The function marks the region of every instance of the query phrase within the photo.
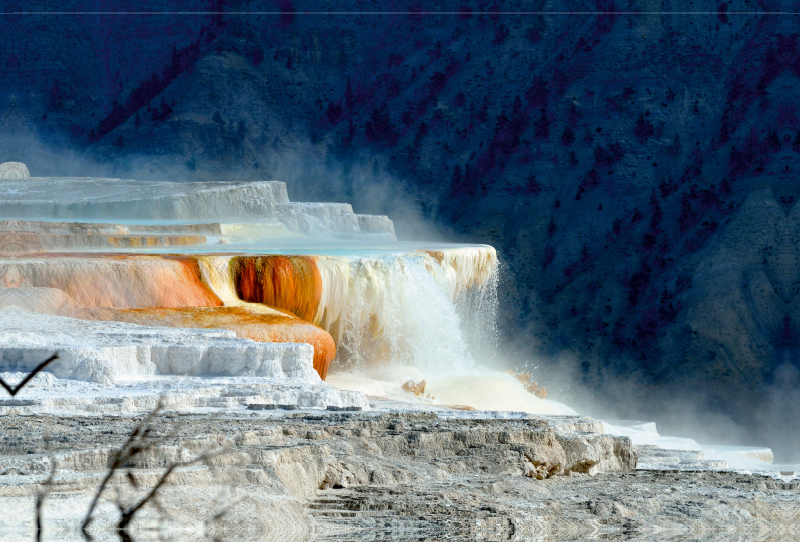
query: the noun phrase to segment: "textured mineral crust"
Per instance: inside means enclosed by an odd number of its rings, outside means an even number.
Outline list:
[[[302,343],[264,343],[239,338],[230,330],[152,327],[118,322],[96,322],[25,311],[10,306],[0,312],[0,370],[31,371],[44,359],[57,351],[59,359],[47,368],[55,377],[108,384],[119,380],[155,375],[187,375],[256,376],[277,379],[289,378],[310,382],[319,381],[319,376],[313,368],[313,346]]]
[[[0,180],[9,180],[26,179],[30,177],[29,171],[26,165],[20,162],[5,162],[0,165]]]
[[[192,532],[219,509],[218,497],[228,490],[234,504],[222,518],[208,525],[209,532],[228,540],[399,540],[539,540],[551,542],[570,540],[797,540],[798,483],[732,473],[662,470],[636,471],[638,452],[627,438],[599,434],[601,423],[581,417],[534,417],[496,420],[498,413],[449,411],[407,413],[386,411],[397,406],[373,399],[373,413],[269,410],[225,410],[210,418],[206,412],[165,412],[154,420],[154,436],[167,438],[158,451],[129,466],[131,475],[145,492],[171,460],[221,446],[228,450],[211,465],[178,469],[161,498],[161,511],[149,505],[133,527],[142,540],[156,536],[145,529],[156,526],[183,540],[193,540]],[[5,417],[5,432],[0,438],[0,507],[21,513],[0,515],[0,541],[4,532],[27,533],[32,526],[33,497],[49,466],[41,434],[49,426],[59,472],[52,492],[45,501],[45,538],[73,531],[106,467],[111,449],[121,445],[137,421],[125,416],[61,417],[33,415]],[[114,536],[102,530],[114,522],[115,508],[104,499],[93,531],[99,540]],[[129,477],[119,474],[111,485],[121,488]],[[161,512],[172,513],[172,518],[156,523]]]
[[[471,498],[461,485],[503,480],[525,487],[549,478],[627,471],[636,467],[636,454],[627,438],[596,434],[599,424],[586,418],[496,420],[492,419],[445,419],[431,413],[288,412],[279,410],[224,410],[216,417],[188,412],[166,412],[153,422],[154,436],[167,436],[161,448],[132,466],[132,474],[144,489],[170,460],[211,447],[227,445],[227,452],[216,460],[213,468],[198,466],[178,471],[164,501],[167,510],[180,511],[181,520],[191,524],[213,514],[211,497],[228,483],[235,495],[249,495],[211,528],[227,535],[244,535],[247,540],[272,540],[348,531],[389,512],[400,526],[432,511],[428,502],[443,484],[452,484],[451,500],[460,513],[452,518],[453,534],[469,532],[475,519],[491,515],[477,501],[464,510]],[[45,512],[52,526],[74,527],[109,459],[111,448],[121,445],[135,423],[130,418],[101,415],[81,418],[41,416],[6,416],[7,433],[0,438],[0,472],[0,507],[15,505],[27,510],[48,466],[42,435],[45,426],[51,427],[53,455],[58,465],[57,487],[48,498]],[[330,506],[354,493],[373,494],[378,514],[371,512],[347,514]],[[31,518],[21,515],[0,520],[0,527],[24,529]],[[444,516],[425,519],[434,530],[448,529]],[[102,523],[114,517],[107,502],[101,509]],[[394,510],[388,509],[398,492],[404,495]],[[143,519],[153,518],[157,511],[151,508]],[[116,486],[126,483],[121,475]],[[407,501],[417,495],[416,504]]]

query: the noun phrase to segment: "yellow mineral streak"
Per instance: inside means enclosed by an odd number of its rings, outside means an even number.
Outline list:
[[[207,240],[206,236],[174,235],[152,236],[119,235],[102,238],[107,244],[106,246],[118,248],[127,247],[136,248],[160,246],[171,246],[194,245],[206,244]],[[105,245],[95,242],[91,246],[103,246]]]
[[[237,296],[232,274],[231,274],[229,266],[232,256],[210,256],[202,255],[197,257],[198,266],[200,270],[201,276],[207,285],[222,301],[227,306],[236,306],[244,303]]]
[[[220,231],[221,235],[244,240],[258,240],[270,238],[301,238],[306,237],[301,234],[293,232],[287,229],[285,225],[279,222],[272,223],[244,223],[220,224]]]
[[[233,256],[215,255],[202,255],[197,257],[197,261],[201,276],[203,281],[209,288],[222,302],[224,306],[245,308],[250,312],[267,315],[276,315],[286,316],[285,312],[267,306],[260,303],[251,303],[243,301],[237,296],[233,275],[230,270],[230,262]]]

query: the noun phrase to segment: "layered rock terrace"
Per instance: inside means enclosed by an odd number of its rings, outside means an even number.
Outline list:
[[[365,337],[363,348],[376,352],[387,351],[387,320],[392,312],[387,304],[395,274],[403,274],[407,266],[391,262],[408,254],[430,273],[452,301],[463,292],[487,284],[496,270],[496,257],[492,247],[464,247],[431,251],[397,250],[393,224],[387,217],[355,214],[347,204],[289,202],[285,183],[274,181],[180,183],[91,178],[43,178],[15,176],[21,166],[9,164],[9,176],[0,187],[4,196],[0,206],[0,323],[11,332],[0,346],[6,369],[28,369],[47,347],[65,352],[58,368],[47,369],[62,377],[105,383],[154,374],[282,377],[309,382],[325,377],[347,330]],[[351,251],[349,255],[331,255],[307,249],[322,240]],[[143,346],[143,338],[161,335],[167,347]],[[356,255],[360,246],[374,247],[368,257]],[[158,361],[184,356],[186,363]],[[73,341],[66,338],[73,330],[78,334]],[[35,331],[32,335],[20,335],[22,329]]]

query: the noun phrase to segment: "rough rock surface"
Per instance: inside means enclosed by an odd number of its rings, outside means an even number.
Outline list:
[[[130,467],[143,488],[153,484],[158,471],[172,460],[222,445],[229,451],[214,461],[215,469],[200,467],[179,470],[164,501],[168,510],[182,510],[181,520],[195,524],[214,512],[211,495],[223,485],[232,484],[235,495],[250,494],[245,506],[233,506],[231,513],[211,527],[220,535],[245,535],[246,540],[308,539],[355,532],[380,520],[406,534],[469,533],[481,518],[500,517],[505,528],[528,521],[510,506],[498,507],[498,503],[478,503],[501,482],[537,497],[542,480],[563,478],[569,472],[584,479],[585,464],[594,461],[599,473],[629,471],[636,466],[636,456],[627,437],[611,437],[596,441],[597,449],[566,450],[570,443],[588,437],[588,432],[571,432],[558,418],[513,420],[441,418],[431,413],[397,413],[303,412],[284,414],[274,411],[227,411],[215,418],[206,414],[166,413],[154,420],[155,435],[168,436],[159,453],[148,454]],[[95,417],[6,416],[6,430],[0,441],[0,506],[15,502],[26,507],[48,467],[42,434],[45,426],[51,427],[52,452],[59,469],[56,486],[44,509],[60,527],[75,525],[108,461],[110,450],[124,441],[135,422],[128,417],[99,416]],[[21,515],[0,520],[0,541],[4,528],[25,529],[30,518]],[[101,508],[100,526],[114,517],[108,508]],[[453,503],[453,516],[445,517],[447,503]],[[71,516],[64,511],[64,503],[72,503]],[[144,518],[156,516],[151,508]],[[260,513],[253,515],[252,502]],[[120,475],[115,485],[125,482]]]
[[[28,311],[85,320],[114,321],[149,326],[160,326],[180,328],[226,329],[234,332],[237,337],[270,343],[304,343],[312,345],[314,349],[313,365],[318,374],[324,379],[328,368],[336,352],[335,343],[329,334],[315,325],[280,311],[261,305],[242,303],[238,306],[226,307],[199,307],[180,309],[173,308],[137,309],[89,308],[80,306],[65,292],[56,288],[28,287],[0,288],[0,310],[14,306]]]
[[[235,307],[209,307],[178,309],[133,309],[127,310],[105,309],[84,309],[79,317],[86,319],[125,322],[148,326],[162,326],[180,328],[226,329],[234,332],[237,337],[270,343],[301,343],[310,344],[314,349],[314,368],[323,380],[336,353],[336,346],[330,334],[316,326],[292,315],[274,311],[267,313],[264,306],[259,312],[250,303]]]
[[[112,384],[105,384],[57,378],[48,372],[41,372],[16,397],[0,399],[0,415],[44,415],[54,413],[64,416],[84,416],[93,414],[132,416],[153,410],[160,401],[171,410],[199,412],[209,408],[248,408],[252,410],[342,409],[347,410],[370,410],[369,404],[364,394],[354,391],[341,391],[319,380],[312,382],[295,379],[255,377],[218,377],[162,376],[118,381]],[[27,372],[3,371],[0,377],[13,386],[27,376]]]
[[[242,413],[228,410],[218,415],[165,412],[154,421],[155,435],[168,437],[158,454],[149,454],[129,467],[142,492],[152,485],[168,461],[224,445],[229,451],[214,461],[214,467],[179,468],[162,498],[163,510],[177,514],[161,527],[182,532],[181,539],[193,539],[187,528],[196,527],[217,510],[216,496],[227,485],[234,500],[244,498],[209,529],[211,533],[233,540],[491,540],[694,540],[798,540],[798,483],[732,473],[659,471],[634,471],[637,456],[627,437],[596,439],[597,449],[570,445],[597,434],[589,430],[596,424],[584,418],[465,419],[455,410],[451,418],[424,413],[295,412],[263,411]],[[94,417],[8,416],[0,440],[0,505],[32,511],[35,486],[43,480],[48,467],[42,435],[46,425],[51,429],[53,453],[60,467],[55,486],[44,507],[47,530],[68,532],[80,517],[108,461],[110,449],[121,444],[136,422],[127,417],[100,416]],[[0,515],[0,541],[6,532],[26,533],[33,523],[31,514]],[[113,522],[114,510],[108,502],[101,504],[96,530]],[[157,512],[149,506],[134,526],[139,530],[155,525]],[[593,460],[599,468],[595,476],[581,472]],[[124,476],[114,478],[115,488],[124,484]]]
[[[24,163],[18,162],[5,162],[0,165],[0,179],[4,180],[21,179],[26,179],[30,177],[30,175],[27,167]]]

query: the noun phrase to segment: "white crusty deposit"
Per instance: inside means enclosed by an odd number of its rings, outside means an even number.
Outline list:
[[[25,179],[30,177],[29,171],[26,165],[20,162],[5,162],[0,165],[0,179],[4,180],[15,179]]]
[[[88,414],[113,414],[152,411],[160,401],[169,410],[188,411],[195,409],[236,409],[249,408],[256,411],[307,409],[327,410],[371,410],[365,394],[354,391],[341,391],[322,381],[311,382],[298,379],[272,379],[261,377],[227,377],[155,376],[119,381],[113,384],[101,384],[55,377],[51,372],[41,372],[34,377],[15,398],[0,398],[0,416],[11,414],[51,414],[57,412],[62,415],[80,416]],[[13,371],[0,372],[0,377],[13,385],[27,376],[27,372]]]
[[[322,381],[313,367],[313,346],[303,343],[262,343],[236,337],[235,333],[229,330],[150,327],[118,322],[98,322],[32,312],[13,306],[0,310],[0,371],[31,370],[55,352],[60,358],[46,369],[58,377],[107,384],[122,380],[153,375],[180,375],[199,376],[206,375],[264,377],[274,379],[292,379],[300,382],[317,383]]]
[[[294,203],[289,200],[285,183],[277,181],[225,182],[188,182],[184,183],[84,177],[24,178],[9,169],[9,175],[15,175],[2,182],[2,200],[0,204],[0,219],[57,219],[112,220],[223,221],[265,222],[278,221],[291,231],[317,237],[364,237],[395,240],[393,223],[387,217],[355,214],[349,204],[335,203]]]

